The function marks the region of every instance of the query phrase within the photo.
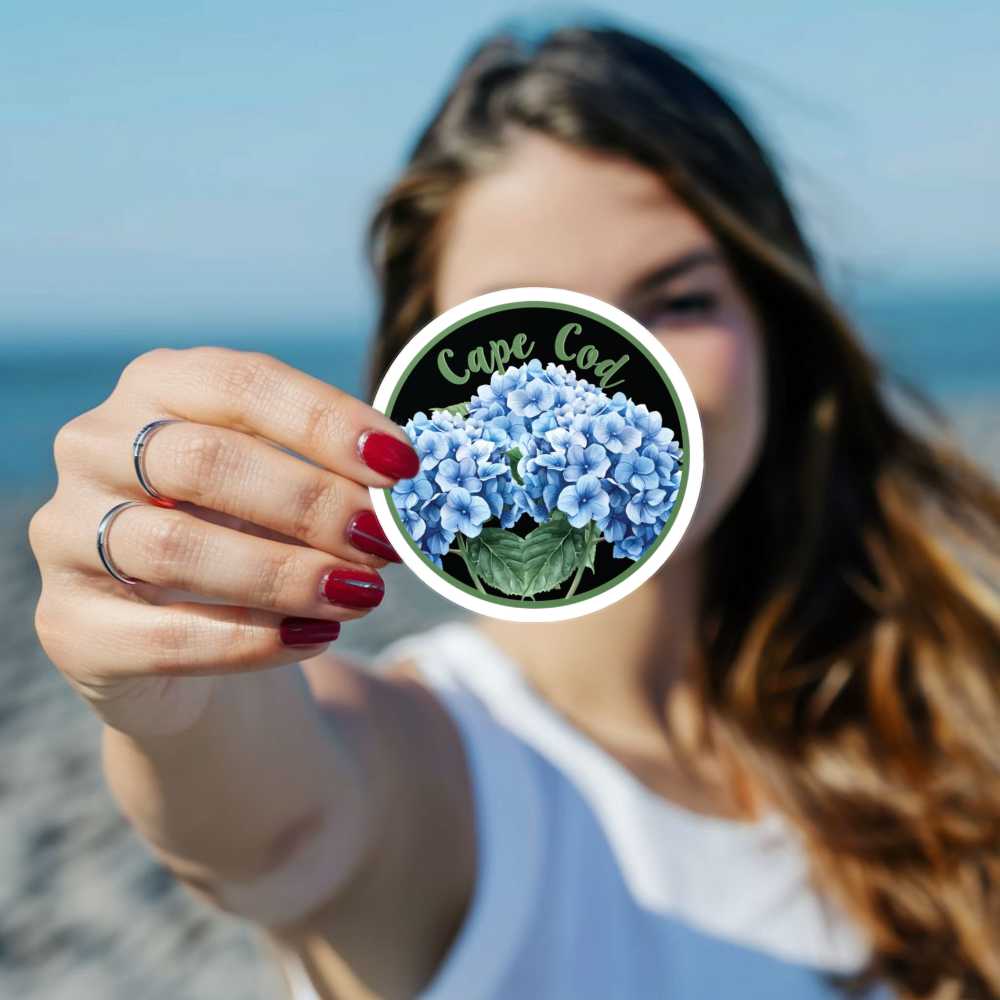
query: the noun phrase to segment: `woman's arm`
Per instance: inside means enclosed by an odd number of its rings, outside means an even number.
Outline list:
[[[27,534],[43,580],[34,620],[40,642],[54,664],[103,721],[107,781],[126,816],[181,879],[223,908],[294,938],[296,928],[319,928],[346,955],[358,955],[353,941],[391,943],[390,958],[376,965],[372,982],[406,982],[425,967],[442,918],[461,897],[462,849],[442,848],[442,833],[462,828],[464,804],[454,808],[457,740],[442,709],[416,681],[376,679],[333,656],[309,668],[325,689],[321,704],[301,665],[317,658],[345,623],[367,615],[385,588],[378,571],[394,556],[388,542],[358,528],[357,519],[370,513],[370,492],[414,474],[421,461],[401,427],[357,398],[261,353],[200,347],[148,352],[128,364],[107,400],[62,426],[52,446],[59,480],[55,494],[32,517]],[[94,540],[125,499],[143,495],[134,464],[136,431],[166,418],[142,453],[146,476],[175,507],[139,502],[114,519],[112,548],[118,579],[98,555]]]
[[[475,857],[470,786],[458,734],[442,706],[402,663],[382,677],[367,674],[331,653],[291,667],[219,679],[203,714],[189,730],[167,737],[135,739],[107,726],[103,737],[106,777],[120,808],[162,861],[197,896],[213,906],[258,923],[305,962],[317,983],[340,997],[412,995],[434,972],[459,926],[473,888]]]
[[[372,819],[376,841],[350,881],[333,888],[326,900],[302,919],[286,926],[270,928],[274,941],[297,955],[309,972],[323,999],[412,998],[429,982],[450,948],[466,916],[474,892],[476,876],[476,841],[472,785],[463,744],[455,723],[410,660],[398,660],[376,676],[365,675],[369,709],[359,730],[358,751],[384,789],[380,814]],[[319,711],[332,719],[339,717],[345,694],[342,672],[325,670],[323,655],[304,665]]]
[[[299,663],[278,669],[212,678],[212,691],[201,715],[190,728],[165,736],[133,736],[107,725],[102,735],[106,781],[124,814],[170,869],[193,888],[214,896],[219,904],[249,918],[285,915],[310,903],[309,895],[319,892],[319,871],[301,885],[286,884],[307,875],[300,862],[310,844],[324,844],[326,889],[350,874],[361,856],[375,801],[363,791],[353,732],[348,722],[320,716]],[[293,875],[286,865],[298,856],[300,868]]]

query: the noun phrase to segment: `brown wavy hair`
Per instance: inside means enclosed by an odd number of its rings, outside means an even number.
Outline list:
[[[991,478],[963,454],[942,413],[920,391],[889,372],[867,352],[851,323],[827,293],[771,159],[727,98],[668,49],[608,23],[575,23],[532,41],[501,28],[477,44],[418,138],[399,177],[385,191],[370,222],[367,246],[381,300],[369,374],[370,393],[407,340],[433,316],[434,273],[449,210],[460,185],[497,161],[509,123],[536,130],[575,146],[628,157],[656,172],[713,233],[763,322],[769,386],[766,440],[756,470],[709,539],[697,685],[703,704],[805,839],[816,878],[839,898],[873,943],[873,959],[862,978],[880,978],[908,997],[1000,997],[1000,621],[995,572],[1000,559],[1000,494]],[[927,421],[922,431],[895,414],[882,391],[891,380]]]

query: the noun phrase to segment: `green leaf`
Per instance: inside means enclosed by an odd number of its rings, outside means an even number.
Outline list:
[[[443,411],[442,410],[463,416],[467,416],[469,411],[469,402],[460,402],[444,407],[431,407],[430,410],[431,413]]]
[[[466,555],[473,565],[482,582],[506,594],[513,596],[525,596],[523,575],[524,565],[523,552],[525,540],[508,530],[496,527],[487,527],[482,530],[479,536],[466,540]]]
[[[572,526],[561,511],[555,511],[547,522],[532,530],[524,539],[523,566],[523,591],[521,596],[529,596],[551,590],[566,580],[576,569],[583,552],[582,539],[583,533]]]
[[[597,545],[602,536],[595,522],[590,522],[585,529],[574,529],[580,531],[581,537],[581,551],[585,566],[593,572]]]
[[[519,448],[515,446],[506,453],[506,456],[510,466],[512,477],[517,484],[523,485],[523,480],[517,471],[517,464],[523,454]]]

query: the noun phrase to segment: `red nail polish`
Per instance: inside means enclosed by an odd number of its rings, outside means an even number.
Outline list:
[[[374,512],[370,510],[364,510],[355,514],[348,523],[346,533],[351,545],[363,552],[376,555],[399,564],[402,560],[387,538]]]
[[[282,620],[279,627],[280,637],[283,644],[291,646],[299,646],[321,644],[335,640],[340,635],[340,622],[298,617],[290,617]]]
[[[360,435],[357,448],[359,456],[371,468],[393,478],[402,479],[410,478],[416,475],[420,467],[420,458],[409,443],[395,436],[376,431],[367,430]]]
[[[334,568],[327,573],[323,580],[322,591],[324,597],[332,603],[354,608],[370,608],[380,603],[384,595],[384,584],[378,574],[347,568]]]

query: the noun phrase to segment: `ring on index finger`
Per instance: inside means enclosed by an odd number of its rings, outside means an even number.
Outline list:
[[[145,472],[144,455],[145,447],[150,436],[161,426],[172,423],[181,422],[181,419],[160,419],[152,421],[143,426],[137,434],[132,445],[133,460],[137,478],[141,487],[157,506],[175,508],[178,502],[163,496],[151,485]]]

